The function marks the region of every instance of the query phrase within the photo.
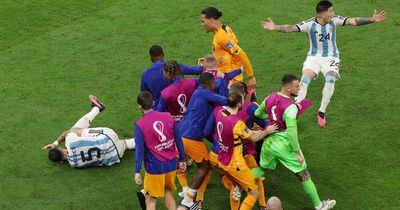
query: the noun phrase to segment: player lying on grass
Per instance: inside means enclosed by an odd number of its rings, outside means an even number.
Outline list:
[[[339,67],[340,62],[339,55],[339,51],[336,44],[336,28],[338,27],[350,25],[355,26],[359,26],[368,24],[381,22],[385,20],[386,12],[382,11],[377,14],[376,10],[371,18],[350,18],[339,16],[335,16],[332,3],[328,1],[320,1],[316,7],[317,16],[295,25],[275,25],[271,19],[262,22],[262,26],[264,29],[282,32],[303,32],[307,33],[310,45],[306,60],[303,65],[299,94],[296,100],[298,102],[302,100],[306,97],[308,87],[312,79],[315,79],[321,72],[325,78],[325,85],[322,92],[322,98],[317,117],[318,124],[322,127],[326,125],[325,113],[334,91],[336,81],[339,77]]]
[[[185,156],[182,142],[177,125],[169,112],[163,112],[153,111],[153,98],[149,92],[145,91],[139,94],[137,98],[137,102],[141,111],[143,112],[143,117],[135,123],[135,140],[136,144],[135,159],[136,166],[135,175],[135,180],[136,184],[140,184],[144,183],[144,191],[146,202],[146,210],[154,210],[156,206],[156,199],[164,197],[166,206],[168,210],[176,210],[176,205],[175,200],[171,191],[176,190],[175,181],[177,166],[182,174],[186,169]],[[143,160],[146,172],[143,183],[140,173]]]
[[[101,102],[97,100],[96,96],[90,95],[89,98],[92,104],[92,110],[77,121],[71,129],[66,131],[54,142],[43,147],[43,149],[50,149],[48,155],[50,160],[57,162],[67,161],[73,168],[85,168],[93,166],[102,166],[106,165],[108,166],[120,162],[126,149],[135,149],[135,144],[134,139],[120,140],[117,135],[112,129],[104,127],[89,128],[91,123],[100,112],[104,111],[105,107]],[[65,148],[59,148],[58,145],[65,141]]]
[[[302,101],[303,105],[298,105],[290,98],[297,96],[300,88],[298,79],[293,75],[284,75],[281,81],[282,88],[280,92],[274,93],[266,97],[266,98],[256,111],[255,114],[258,118],[269,118],[270,123],[277,124],[279,132],[269,135],[264,141],[261,152],[260,159],[260,167],[252,169],[253,174],[257,178],[264,175],[264,170],[275,170],[278,161],[295,174],[301,183],[305,192],[310,198],[316,210],[325,210],[333,208],[336,202],[335,200],[329,200],[321,201],[316,188],[307,169],[307,165],[302,152],[298,141],[297,124],[297,119],[302,112],[310,106],[304,105],[306,99]]]

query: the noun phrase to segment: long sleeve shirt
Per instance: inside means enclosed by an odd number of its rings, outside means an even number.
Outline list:
[[[150,151],[146,146],[146,145],[143,133],[139,127],[136,124],[134,129],[135,135],[135,141],[136,145],[135,150],[135,160],[136,168],[134,172],[139,173],[141,169],[142,163],[144,160],[144,165],[147,172],[151,174],[160,174],[167,173],[173,171],[177,169],[177,159],[175,158],[167,162],[163,162],[157,159]],[[179,161],[181,162],[185,161],[185,157],[183,143],[178,128],[175,124],[174,126],[175,141],[179,154]]]
[[[208,118],[212,112],[213,108],[218,105],[227,105],[226,97],[221,96],[204,87],[200,85],[195,91],[192,96],[188,106],[182,120],[179,125],[182,136],[189,139],[198,141],[202,141],[203,135],[203,131],[206,124]]]
[[[162,68],[163,70],[164,61],[157,61],[153,63],[153,65],[142,74],[140,86],[141,91],[149,91],[152,95],[156,105],[158,103],[160,96],[162,90],[171,84],[170,82],[165,79],[163,73]],[[203,70],[203,66],[190,67],[192,66],[186,66],[182,64],[179,64],[183,74],[188,75],[197,75],[201,74]]]

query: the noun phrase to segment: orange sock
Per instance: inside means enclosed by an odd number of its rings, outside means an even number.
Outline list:
[[[182,188],[186,187],[188,186],[186,174],[185,172],[183,173],[178,172],[177,175],[178,182],[179,182]]]
[[[257,199],[257,198],[250,194],[248,194],[244,200],[241,206],[240,205],[240,210],[252,210],[254,205],[255,205],[255,203]]]
[[[264,188],[263,184],[262,179],[258,178],[260,179],[256,179],[256,183],[259,193],[258,201],[260,206],[262,206],[266,207],[266,202],[265,197]]]
[[[198,189],[196,199],[196,201],[204,201],[204,195],[206,188],[208,185],[210,181],[212,171],[210,170],[206,176],[205,177],[202,183]]]
[[[236,201],[232,198],[232,191],[231,189],[230,196],[230,204],[231,210],[238,210],[240,205],[240,200]]]

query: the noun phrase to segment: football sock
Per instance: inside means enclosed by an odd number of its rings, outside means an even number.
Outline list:
[[[188,187],[187,179],[186,174],[185,172],[181,173],[182,172],[177,172],[177,177],[178,181],[182,187],[183,190]]]
[[[257,198],[250,194],[248,194],[244,200],[240,207],[240,210],[252,210]]]
[[[240,199],[236,201],[234,200],[232,195],[232,191],[231,189],[230,196],[230,204],[231,210],[238,210],[240,206]]]
[[[181,204],[189,207],[192,206],[194,202],[193,201],[195,195],[197,191],[197,190],[190,188],[189,187],[186,193],[185,192],[184,198],[181,203]]]
[[[301,182],[304,190],[306,193],[310,198],[312,202],[314,207],[316,207],[320,205],[321,203],[321,201],[317,192],[317,190],[311,178],[310,177],[307,181]]]
[[[72,128],[87,128],[89,127],[91,123],[100,111],[98,107],[93,107],[91,111],[78,120]]]
[[[130,139],[126,139],[125,141],[125,144],[127,149],[134,149],[135,147],[135,143],[134,138]]]
[[[253,175],[256,179],[264,176],[265,174],[264,170],[262,168],[258,167],[251,169],[251,171]]]
[[[295,98],[296,102],[297,103],[303,100],[306,96],[308,87],[311,81],[312,80],[308,77],[304,75],[301,78],[300,85],[300,89],[298,93],[298,96]]]
[[[322,92],[322,97],[321,104],[319,110],[321,112],[325,113],[326,111],[326,109],[334,92],[334,87],[335,83],[332,83],[326,82]]]
[[[266,204],[265,195],[263,183],[261,178],[257,178],[259,179],[256,179],[256,183],[259,193],[258,201],[260,206],[264,206],[265,208]]]
[[[198,189],[196,197],[196,200],[199,201],[199,200],[202,201],[204,200],[204,194],[207,186],[208,186],[211,176],[211,169],[206,175],[202,183]]]

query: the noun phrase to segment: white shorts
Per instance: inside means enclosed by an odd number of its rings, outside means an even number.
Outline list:
[[[102,134],[107,135],[114,143],[118,151],[120,158],[122,158],[126,149],[126,146],[125,141],[121,141],[115,131],[109,128],[105,127],[97,127],[93,128],[84,128],[81,134],[82,137],[95,137]]]
[[[324,77],[328,74],[326,73],[331,71],[337,73],[337,74],[339,78],[339,75],[340,59],[336,57],[324,57],[312,56],[308,56],[303,64],[303,72],[305,68],[306,69],[311,69],[316,75],[317,77],[320,72],[324,75]]]

